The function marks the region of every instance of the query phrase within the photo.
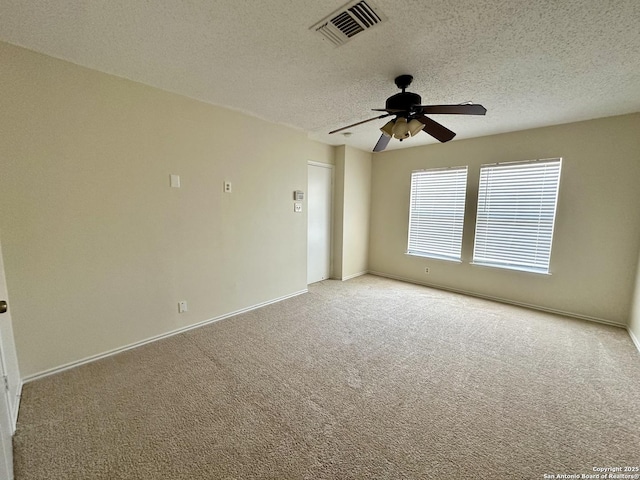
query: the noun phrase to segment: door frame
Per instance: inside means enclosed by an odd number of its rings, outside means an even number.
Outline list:
[[[0,387],[1,391],[0,396],[0,454],[2,458],[0,465],[0,478],[6,478],[10,480],[14,478],[13,463],[13,450],[12,439],[15,434],[22,387],[15,345],[10,307],[4,313],[0,314],[0,321],[2,325],[0,332]],[[9,303],[1,244],[0,246],[0,299]]]
[[[9,323],[4,330],[4,337],[0,331],[0,388],[4,391],[3,395],[6,395],[11,425],[12,436],[16,430],[22,390],[23,385],[18,361],[12,322],[10,302],[9,303],[8,292],[6,292],[6,298],[0,298],[0,300],[5,300],[9,305],[7,312],[1,314],[0,321]],[[2,257],[2,246],[0,242],[0,279],[4,284],[5,289],[8,290],[4,268],[4,261]],[[5,388],[5,384],[11,388]]]
[[[335,165],[331,164],[308,160],[307,163],[307,195],[308,191],[309,166],[325,168],[329,169],[331,173],[330,190],[330,214],[329,237],[329,274],[328,278],[333,278],[334,243],[334,222],[335,214],[334,210],[335,206]],[[308,267],[309,261],[307,252],[307,275],[308,275]],[[309,219],[307,215],[307,231],[308,233]],[[308,252],[309,239],[307,235],[307,251]]]

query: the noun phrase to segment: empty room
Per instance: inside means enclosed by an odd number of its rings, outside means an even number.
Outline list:
[[[636,0],[340,1],[257,2],[218,0],[127,2],[4,0],[0,4],[0,375],[0,480],[237,479],[640,479],[640,3]]]

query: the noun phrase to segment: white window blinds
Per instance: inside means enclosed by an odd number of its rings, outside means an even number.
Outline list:
[[[467,166],[443,169],[434,169],[422,171],[413,171],[411,178],[411,189],[408,248],[407,253],[417,255],[460,261],[466,192]]]
[[[473,263],[543,273],[548,273],[551,251],[561,165],[561,158],[537,161],[487,165],[481,165]]]

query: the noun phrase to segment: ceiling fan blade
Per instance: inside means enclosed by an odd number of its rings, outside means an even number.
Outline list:
[[[331,134],[336,133],[350,128],[359,125],[375,120],[384,118],[392,115],[390,112],[386,114],[375,117],[362,121],[337,129],[330,132],[328,133]]]
[[[425,116],[415,117],[424,125],[424,131],[438,140],[443,143],[449,141],[454,138],[456,134],[442,125],[429,118]]]
[[[397,113],[406,112],[406,110],[396,109],[373,109],[371,110],[375,111],[387,112],[391,114]]]
[[[416,108],[422,108],[422,113],[427,114],[451,114],[474,115],[486,115],[486,108],[479,104],[460,104],[458,105],[423,105]]]
[[[388,136],[384,134],[383,133],[375,146],[373,150],[373,152],[379,152],[384,150],[387,146],[391,138],[391,137]]]

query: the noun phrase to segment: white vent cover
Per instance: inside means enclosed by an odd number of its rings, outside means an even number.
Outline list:
[[[378,10],[373,8],[370,1],[360,0],[354,0],[316,24],[310,29],[319,33],[337,47],[342,45],[356,35],[387,20]]]

